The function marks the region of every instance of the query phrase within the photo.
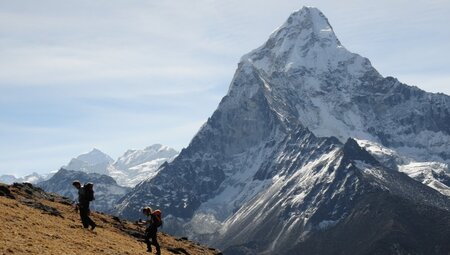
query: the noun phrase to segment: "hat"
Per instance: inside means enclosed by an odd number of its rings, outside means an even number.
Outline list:
[[[147,206],[143,208],[142,211],[144,213],[148,212],[151,213],[152,212],[152,208]]]

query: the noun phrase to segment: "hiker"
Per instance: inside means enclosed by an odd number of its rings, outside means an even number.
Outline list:
[[[91,230],[95,230],[96,226],[95,222],[89,217],[90,212],[89,205],[90,201],[94,201],[94,196],[93,185],[92,183],[88,183],[83,186],[82,187],[80,181],[75,181],[72,183],[74,187],[78,189],[78,202],[77,206],[79,211],[81,220],[84,228],[86,229],[90,226],[91,226]]]
[[[154,211],[149,207],[144,207],[142,210],[143,214],[147,217],[146,221],[141,222],[137,223],[141,225],[143,224],[147,224],[147,227],[145,231],[145,241],[147,245],[147,252],[152,252],[152,249],[151,244],[153,244],[156,248],[156,254],[161,255],[160,248],[157,238],[157,228],[162,225],[161,212],[160,210],[156,210]],[[150,237],[152,240],[152,242],[150,242]]]

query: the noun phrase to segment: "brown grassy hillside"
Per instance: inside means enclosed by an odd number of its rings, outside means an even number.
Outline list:
[[[28,184],[17,184],[9,186],[0,184],[0,254],[51,254],[58,255],[65,254],[69,255],[90,254],[97,254],[120,255],[131,254],[135,255],[146,254],[146,246],[142,241],[142,230],[133,224],[105,214],[93,213],[92,218],[99,226],[93,231],[83,229],[78,215],[75,211],[69,200],[53,194],[48,194]],[[220,254],[217,250],[202,246],[189,241],[180,239],[158,232],[158,236],[161,247],[162,254]]]

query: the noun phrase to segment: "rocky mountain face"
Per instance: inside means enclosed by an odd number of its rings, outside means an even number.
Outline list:
[[[214,242],[219,247],[226,247],[225,254],[294,254],[301,251],[307,254],[333,254],[339,252],[343,254],[445,254],[450,248],[442,234],[440,226],[450,224],[450,201],[447,197],[399,172],[385,167],[357,144],[355,140],[349,139],[343,146],[338,144],[333,145],[319,158],[304,165],[301,172],[290,173],[281,171],[271,186],[256,196],[253,200],[242,207],[223,224]],[[294,157],[299,151],[293,151],[288,162],[292,164],[300,164],[301,158]],[[442,232],[448,236],[449,230]],[[421,242],[415,243],[418,238]]]
[[[166,216],[166,232],[190,236],[198,240],[216,244],[230,254],[295,254],[302,248],[308,254],[347,254],[340,251],[349,251],[353,254],[447,254],[450,249],[445,239],[436,229],[436,224],[444,224],[444,236],[448,236],[450,212],[449,192],[450,132],[450,97],[442,94],[434,94],[403,84],[391,77],[384,78],[372,67],[369,60],[345,49],[336,37],[326,17],[318,9],[305,7],[291,15],[285,23],[273,33],[265,44],[242,57],[228,92],[212,115],[186,148],[172,162],[164,164],[153,178],[140,183],[119,201],[117,213],[128,218],[137,219],[140,208],[145,205],[161,208]],[[344,243],[335,243],[345,237],[349,237]]]
[[[78,180],[83,184],[89,182],[94,183],[95,200],[91,202],[91,209],[96,211],[109,212],[113,209],[119,199],[129,192],[130,188],[119,186],[113,178],[109,176],[96,173],[87,173],[79,171],[60,169],[53,177],[46,181],[38,183],[37,185],[47,192],[57,193],[58,194],[69,198],[75,201],[78,201],[78,192],[72,185],[73,180]]]
[[[448,172],[448,163],[432,161],[417,161],[409,156],[404,154],[403,155],[396,151],[379,144],[366,140],[358,140],[358,144],[371,153],[374,157],[385,165],[391,168],[405,173],[416,180],[435,189],[446,196],[450,197],[450,176]]]

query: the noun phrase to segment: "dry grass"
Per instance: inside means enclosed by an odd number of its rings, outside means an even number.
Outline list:
[[[93,213],[92,217],[99,226],[93,231],[83,229],[78,215],[70,205],[60,203],[56,200],[54,202],[25,193],[18,188],[10,186],[9,188],[16,199],[0,196],[0,219],[1,223],[0,236],[0,254],[52,254],[57,255],[101,254],[116,255],[134,254],[147,254],[145,243],[119,229],[138,230],[136,226],[128,222],[118,222],[108,215]],[[163,254],[178,254],[169,249],[183,249],[189,254],[218,254],[218,251],[201,246],[188,241],[179,240],[163,233],[157,233]],[[25,205],[20,201],[30,198],[45,205],[55,208],[61,213],[62,217],[50,215],[40,210]]]

